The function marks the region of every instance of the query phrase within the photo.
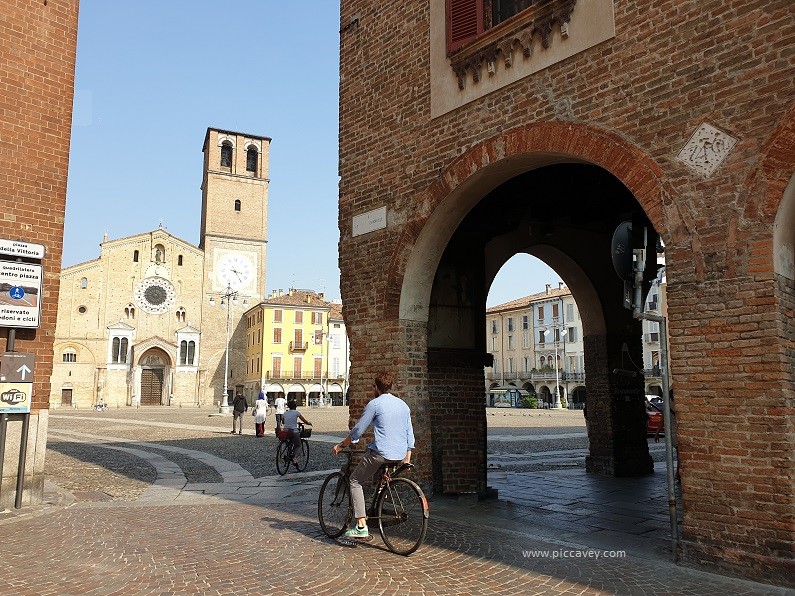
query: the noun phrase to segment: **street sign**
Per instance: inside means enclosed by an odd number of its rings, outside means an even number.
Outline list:
[[[38,328],[39,324],[41,307],[41,290],[43,273],[41,265],[18,262],[0,261],[0,327]]]
[[[0,383],[31,383],[33,379],[33,375],[35,360],[34,354],[18,352],[5,352],[0,361]]]
[[[0,414],[15,413],[30,413],[32,397],[32,383],[4,383],[0,382]]]
[[[23,257],[35,259],[43,259],[45,254],[45,248],[43,245],[5,239],[0,239],[0,255],[6,255],[16,257]]]

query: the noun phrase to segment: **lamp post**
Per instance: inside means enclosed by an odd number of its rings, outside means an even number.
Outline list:
[[[320,395],[318,401],[318,407],[325,407],[325,400],[327,392],[324,388],[323,379],[324,355],[324,340],[330,342],[332,337],[321,329],[315,331],[315,344],[320,343],[321,355],[320,380]],[[328,380],[328,366],[326,366],[326,383]]]
[[[230,324],[232,307],[237,305],[237,300],[238,292],[232,289],[231,284],[228,284],[226,291],[221,296],[221,306],[227,309],[226,324],[226,338],[225,361],[224,376],[223,395],[219,405],[219,414],[230,414],[230,406],[228,402],[229,353],[230,349]],[[214,306],[215,302],[214,297],[210,297],[210,306]]]
[[[556,379],[552,407],[555,409],[559,409],[562,407],[560,399],[559,388],[559,378],[558,355],[558,344],[559,340],[558,337],[552,337],[555,345],[555,381]],[[566,329],[555,326],[554,329],[558,331],[558,336],[565,339],[567,333]],[[553,331],[553,329],[547,328],[544,332],[544,336],[549,336]]]

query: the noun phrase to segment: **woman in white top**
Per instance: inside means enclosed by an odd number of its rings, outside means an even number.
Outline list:
[[[256,437],[264,437],[264,431],[268,407],[267,401],[263,395],[256,400],[252,413],[255,418]]]

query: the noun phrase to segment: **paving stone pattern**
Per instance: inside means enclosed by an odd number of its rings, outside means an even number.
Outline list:
[[[587,475],[579,468],[518,472],[495,468],[488,481],[500,491],[500,500],[490,501],[436,496],[431,499],[431,520],[426,544],[408,559],[388,553],[379,537],[352,549],[324,537],[317,522],[316,499],[323,477],[340,462],[327,452],[347,428],[347,409],[306,413],[316,423],[309,471],[281,476],[271,474],[275,439],[230,435],[226,419],[159,408],[94,414],[55,412],[51,417],[46,505],[0,515],[0,534],[6,547],[0,594],[406,594],[785,594],[782,589],[677,566],[670,561],[663,472],[641,479],[613,479]],[[508,441],[523,458],[537,457],[542,446],[563,454],[571,435],[580,432],[569,413],[560,413],[553,421],[513,415],[490,420],[490,434],[528,439]],[[626,557],[595,556],[595,552],[626,550]]]

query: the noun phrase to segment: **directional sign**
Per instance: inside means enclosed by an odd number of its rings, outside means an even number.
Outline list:
[[[0,261],[0,327],[6,327],[37,328],[39,325],[41,305],[42,265],[17,262]]]
[[[5,352],[0,361],[0,383],[31,383],[33,379],[33,375],[35,359],[34,354],[18,352]]]
[[[32,395],[32,383],[8,383],[0,382],[0,414],[11,413],[29,413],[31,409]]]
[[[0,255],[6,255],[16,257],[23,257],[35,259],[43,259],[45,254],[45,248],[43,245],[5,239],[0,239]]]

